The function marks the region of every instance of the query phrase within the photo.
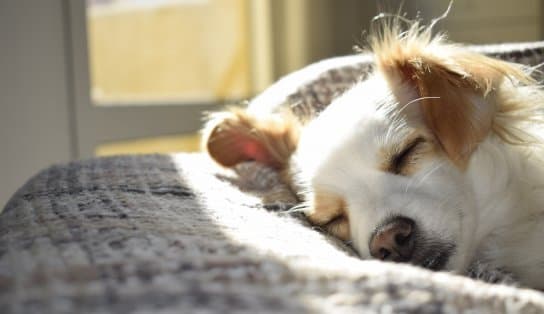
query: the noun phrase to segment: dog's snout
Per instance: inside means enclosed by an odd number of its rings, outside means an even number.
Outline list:
[[[370,253],[373,257],[381,260],[399,262],[404,262],[409,261],[414,250],[415,242],[414,236],[415,230],[415,222],[409,218],[401,217],[397,217],[388,221],[378,228],[371,238],[369,245]]]

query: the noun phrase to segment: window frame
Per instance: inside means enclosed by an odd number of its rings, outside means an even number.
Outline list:
[[[165,135],[189,133],[197,132],[202,126],[202,119],[205,112],[217,110],[223,105],[218,102],[194,102],[188,103],[168,102],[136,103],[119,106],[104,104],[94,106],[90,93],[90,80],[87,32],[86,1],[79,1],[63,0],[63,7],[65,19],[66,39],[66,51],[68,70],[69,97],[71,105],[71,128],[74,133],[72,144],[74,148],[75,158],[86,158],[94,156],[96,147],[102,143]]]

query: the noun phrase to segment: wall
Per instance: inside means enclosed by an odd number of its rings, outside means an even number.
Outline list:
[[[542,25],[541,21],[543,0],[525,0],[521,1],[501,0],[455,0],[447,17],[437,25],[437,29],[443,29],[447,30],[449,38],[455,41],[478,44],[508,42],[534,41],[542,39]],[[429,0],[413,0],[406,3],[407,10],[413,14],[419,11],[421,17],[427,20],[441,16],[446,10],[450,0],[433,1]]]
[[[28,178],[39,170],[53,163],[70,159],[69,115],[65,53],[64,49],[65,39],[62,0],[35,1],[29,0],[1,0],[0,5],[0,170],[0,212],[9,198]]]
[[[396,12],[402,6],[402,12],[407,12],[406,18],[421,17],[426,25],[433,19],[442,16],[448,7],[450,0],[412,0],[408,1],[394,0],[389,1],[375,0],[271,0],[273,16],[274,64],[274,75],[278,78],[309,63],[331,56],[352,54],[354,45],[364,43],[363,34],[369,30],[372,18],[380,11],[387,12]],[[541,18],[544,9],[542,0],[513,1],[509,0],[455,0],[447,17],[437,24],[435,29],[447,31],[450,39],[459,42],[481,44],[491,43],[533,41],[543,40],[543,25]]]

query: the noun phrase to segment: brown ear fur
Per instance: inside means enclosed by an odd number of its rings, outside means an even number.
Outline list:
[[[277,169],[283,169],[286,165],[291,154],[296,147],[298,139],[298,126],[293,118],[288,115],[270,115],[263,117],[256,117],[239,108],[230,108],[229,110],[211,115],[204,132],[202,147],[216,161],[223,166],[230,167],[244,161],[256,161]]]
[[[424,64],[423,68],[413,67],[403,72],[411,71],[413,73],[410,78],[414,83],[419,95],[422,99],[420,103],[421,113],[425,123],[435,136],[442,147],[454,164],[463,169],[467,166],[471,154],[477,146],[489,133],[491,129],[495,110],[493,100],[482,101],[476,101],[477,96],[484,97],[488,94],[483,87],[470,78],[451,71],[439,64],[435,64],[428,60]]]
[[[386,25],[391,28],[383,31],[370,41],[375,54],[378,68],[391,82],[409,82],[421,98],[419,102],[423,119],[426,125],[433,133],[445,152],[456,166],[463,169],[467,166],[471,154],[477,146],[492,130],[496,109],[492,94],[501,84],[505,78],[526,82],[528,78],[521,69],[512,64],[484,56],[453,45],[445,44],[440,36],[432,37],[429,29],[422,29],[417,22],[407,31],[402,31],[398,25]]]

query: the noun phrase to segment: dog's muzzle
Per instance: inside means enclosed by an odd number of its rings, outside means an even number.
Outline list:
[[[418,229],[416,223],[412,219],[400,216],[396,216],[387,220],[381,224],[375,230],[371,236],[369,243],[369,248],[371,256],[384,261],[403,262],[412,264],[435,270],[439,270],[444,268],[455,249],[455,245],[448,242],[424,237],[422,231]]]

